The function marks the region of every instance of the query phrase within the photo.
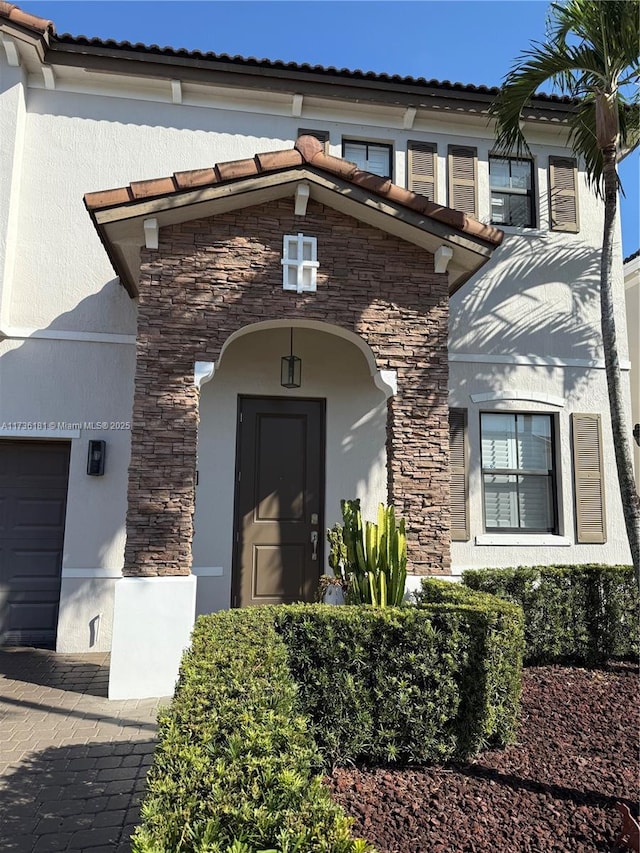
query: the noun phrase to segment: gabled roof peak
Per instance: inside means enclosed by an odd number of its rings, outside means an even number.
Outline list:
[[[304,135],[295,140],[294,148],[256,154],[255,157],[219,163],[208,168],[178,172],[168,177],[133,182],[127,186],[86,194],[83,199],[89,212],[131,204],[144,199],[166,198],[197,189],[224,184],[230,184],[245,179],[305,166],[327,173],[384,199],[407,208],[413,212],[441,222],[457,230],[496,246],[502,242],[504,233],[495,227],[483,224],[464,213],[438,204],[395,184],[389,179],[362,170],[354,163],[325,153],[322,144],[314,136]]]

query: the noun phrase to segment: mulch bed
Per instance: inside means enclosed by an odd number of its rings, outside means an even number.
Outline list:
[[[368,839],[382,853],[582,853],[620,850],[614,845],[623,825],[615,802],[627,803],[637,815],[638,792],[639,666],[628,662],[613,662],[600,669],[552,666],[531,667],[524,670],[521,720],[517,742],[506,749],[486,751],[466,765],[396,769],[337,768],[328,781],[334,799],[355,819],[354,834]]]

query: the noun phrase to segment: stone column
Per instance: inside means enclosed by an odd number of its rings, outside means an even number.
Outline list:
[[[170,336],[163,333],[168,323],[180,324],[180,312],[167,303],[166,294],[172,290],[155,287],[152,277],[144,283],[140,304],[129,482],[124,577],[116,583],[109,693],[111,699],[138,698],[172,694],[182,654],[188,645],[195,618],[196,577],[191,574],[191,546],[193,534],[198,408],[198,390],[194,383],[194,364],[189,343],[180,351],[175,342],[176,328]]]

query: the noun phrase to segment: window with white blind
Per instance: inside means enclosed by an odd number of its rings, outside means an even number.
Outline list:
[[[481,444],[485,529],[489,531],[504,531],[557,532],[555,500],[554,445],[552,416],[541,414],[499,413],[481,413]]]
[[[383,177],[392,177],[392,146],[384,144],[373,144],[355,141],[343,140],[343,158],[354,163],[361,169]]]
[[[526,227],[531,227],[535,225],[532,161],[523,159],[491,156],[489,160],[491,207],[491,220],[492,224]]]

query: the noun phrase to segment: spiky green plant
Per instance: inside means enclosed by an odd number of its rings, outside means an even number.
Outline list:
[[[403,599],[406,577],[406,534],[404,518],[396,522],[394,506],[379,505],[377,523],[367,521],[363,526],[359,500],[342,500],[341,504],[344,526],[336,525],[327,534],[331,549],[329,562],[335,574],[340,574],[347,583],[346,600],[352,604],[370,604],[382,607],[400,605]]]

